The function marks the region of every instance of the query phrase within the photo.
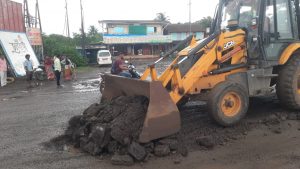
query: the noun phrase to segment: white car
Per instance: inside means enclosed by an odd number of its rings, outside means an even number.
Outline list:
[[[97,54],[97,63],[100,65],[108,65],[112,64],[112,58],[111,54],[109,50],[99,50]]]

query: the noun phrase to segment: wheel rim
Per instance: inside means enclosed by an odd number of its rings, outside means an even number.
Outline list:
[[[232,117],[236,115],[240,112],[241,108],[241,99],[239,95],[237,93],[233,92],[230,92],[226,94],[222,99],[221,105],[221,109],[225,116]]]

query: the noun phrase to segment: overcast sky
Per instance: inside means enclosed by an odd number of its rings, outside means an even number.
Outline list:
[[[189,18],[189,5],[188,7],[189,0],[118,0],[82,0],[83,4],[86,30],[91,25],[95,25],[100,31],[102,30],[98,22],[100,20],[151,20],[155,18],[157,13],[161,12],[166,14],[170,19],[172,23],[184,22],[188,22]],[[39,0],[43,31],[48,34],[63,34],[65,18],[65,0]],[[218,1],[219,0],[192,0],[192,21],[200,20],[202,18],[206,16],[213,16],[215,7]],[[70,28],[70,32],[78,32],[80,27],[80,0],[67,0],[68,4]],[[35,0],[28,0],[31,13],[31,15],[34,15],[35,5]],[[23,0],[12,0],[18,2],[23,2]]]

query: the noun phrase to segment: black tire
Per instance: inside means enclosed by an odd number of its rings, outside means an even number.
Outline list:
[[[300,109],[300,89],[300,79],[300,53],[296,53],[291,56],[291,57],[286,64],[281,67],[278,78],[276,87],[276,91],[278,98],[283,106],[288,108],[291,109]]]
[[[249,98],[247,90],[241,85],[237,83],[229,81],[225,81],[220,83],[214,87],[210,93],[209,99],[207,103],[208,109],[210,115],[219,125],[226,126],[231,126],[237,123],[243,118],[244,118],[248,110],[249,104]],[[233,101],[231,99],[232,97]]]

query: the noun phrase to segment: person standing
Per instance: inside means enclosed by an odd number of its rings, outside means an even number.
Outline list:
[[[61,69],[62,71],[61,66],[61,62],[59,58],[60,57],[54,56],[54,68],[57,84],[58,89],[60,87],[61,87],[60,83]]]
[[[70,81],[72,78],[72,63],[70,59],[66,56],[64,56],[64,58],[61,62],[64,66],[64,78],[66,81]]]
[[[1,87],[4,87],[7,83],[7,64],[5,59],[3,55],[0,54],[0,77]]]
[[[23,64],[24,66],[24,68],[26,72],[26,75],[29,89],[30,88],[34,86],[32,86],[33,74],[33,63],[31,59],[30,61],[30,56],[31,55],[27,54],[25,56],[26,59]]]
[[[54,80],[53,64],[53,60],[48,56],[46,56],[45,59],[44,63],[45,67],[45,68],[47,75],[48,80]]]

